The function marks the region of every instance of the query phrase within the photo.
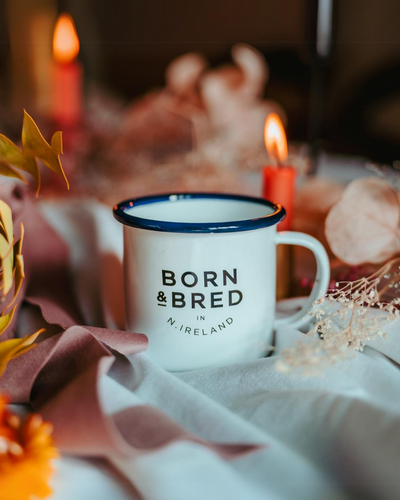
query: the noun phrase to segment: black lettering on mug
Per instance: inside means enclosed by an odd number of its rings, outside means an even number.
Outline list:
[[[176,292],[172,290],[159,291],[157,297],[158,306],[167,307],[170,303],[173,308],[186,308],[196,309],[221,308],[235,306],[241,303],[243,299],[243,293],[239,289],[219,291],[212,292],[213,288],[226,287],[231,287],[232,283],[237,285],[238,279],[238,268],[231,268],[231,270],[194,272],[188,271],[182,273],[170,270],[162,269],[162,282],[165,287],[173,287],[181,284],[185,287],[191,289],[195,288],[200,289],[202,293],[193,290],[191,293],[186,292]],[[209,287],[209,291],[204,289]]]
[[[181,280],[183,285],[187,287],[191,288],[197,285],[198,281],[198,279],[197,275],[193,272],[186,272],[182,274]],[[191,276],[193,279],[193,281],[191,282],[187,280],[187,276]]]
[[[227,277],[233,284],[237,284],[237,269],[236,267],[233,271],[233,276],[226,271],[227,270],[223,270],[223,285],[226,286],[227,284]]]
[[[176,283],[175,277],[175,273],[171,271],[166,270],[162,270],[162,281],[164,286],[174,286]]]
[[[215,280],[216,280],[217,276],[217,273],[213,271],[205,271],[204,274],[204,286],[207,287],[208,287],[208,283],[210,283],[215,287],[217,287],[218,286]]]
[[[200,293],[192,293],[192,309],[195,309],[197,303],[201,308],[205,309],[206,308],[203,303],[205,299],[205,298],[204,294]],[[201,318],[203,318],[202,316]]]
[[[172,292],[172,307],[177,308],[184,308],[186,304],[184,294],[179,292]]]
[[[237,290],[233,290],[229,291],[229,306],[233,306],[237,305],[242,301],[243,297],[243,295],[241,291]],[[233,294],[237,294],[238,296],[238,297],[235,303],[234,301],[233,296]]]
[[[161,306],[166,307],[167,299],[167,298],[164,292],[160,291],[159,290],[157,297],[158,305]]]
[[[222,302],[222,296],[223,292],[213,292],[210,294],[211,302],[211,308],[216,308],[223,307],[223,304],[218,302]]]

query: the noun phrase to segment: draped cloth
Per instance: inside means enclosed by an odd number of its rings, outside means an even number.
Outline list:
[[[399,321],[390,326],[387,339],[372,343],[349,362],[332,367],[319,377],[307,378],[278,374],[273,366],[282,349],[301,338],[303,333],[284,326],[277,331],[274,356],[251,362],[176,374],[166,372],[146,355],[147,340],[145,336],[124,331],[122,280],[122,228],[112,217],[111,210],[95,202],[44,202],[40,209],[20,191],[9,197],[16,221],[23,220],[27,231],[24,251],[27,273],[17,323],[12,327],[16,335],[26,335],[46,323],[48,332],[36,348],[10,363],[0,383],[0,390],[8,392],[15,403],[30,403],[34,409],[53,422],[56,442],[63,454],[54,479],[54,500],[94,498],[119,500],[142,498],[158,500],[237,499],[281,499],[398,498],[400,493],[398,466],[400,456],[400,362]],[[297,307],[298,303],[289,301],[285,305],[288,310]]]

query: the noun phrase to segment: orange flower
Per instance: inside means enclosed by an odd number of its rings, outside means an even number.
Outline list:
[[[22,422],[18,416],[11,413],[6,409],[7,399],[0,395],[0,500],[31,500],[35,498],[44,499],[53,492],[48,484],[53,472],[52,460],[58,456],[51,437],[52,429],[51,424],[44,422],[38,413],[31,415]]]

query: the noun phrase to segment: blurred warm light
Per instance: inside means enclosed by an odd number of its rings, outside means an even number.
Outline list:
[[[284,162],[287,158],[288,154],[286,134],[281,120],[277,114],[272,113],[268,115],[265,124],[264,131],[264,135],[265,145],[268,152],[270,158],[274,159],[279,162]]]
[[[69,14],[64,13],[59,16],[56,24],[53,37],[53,52],[55,60],[61,63],[68,63],[74,60],[78,56],[80,45],[74,22],[72,18]]]

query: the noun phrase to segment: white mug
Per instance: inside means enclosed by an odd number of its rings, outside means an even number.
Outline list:
[[[320,242],[306,234],[295,232],[276,232],[276,226],[285,216],[284,207],[263,199],[227,194],[188,193],[151,196],[124,201],[114,207],[114,217],[124,225],[124,263],[127,328],[132,331],[146,334],[149,340],[148,355],[167,370],[180,371],[257,359],[266,355],[272,340],[274,328],[282,323],[299,327],[307,321],[307,311],[313,301],[325,293],[329,282],[330,270],[327,254]],[[312,293],[302,309],[292,316],[275,320],[276,270],[276,248],[278,244],[299,245],[308,248],[314,253],[317,263],[317,274]]]

